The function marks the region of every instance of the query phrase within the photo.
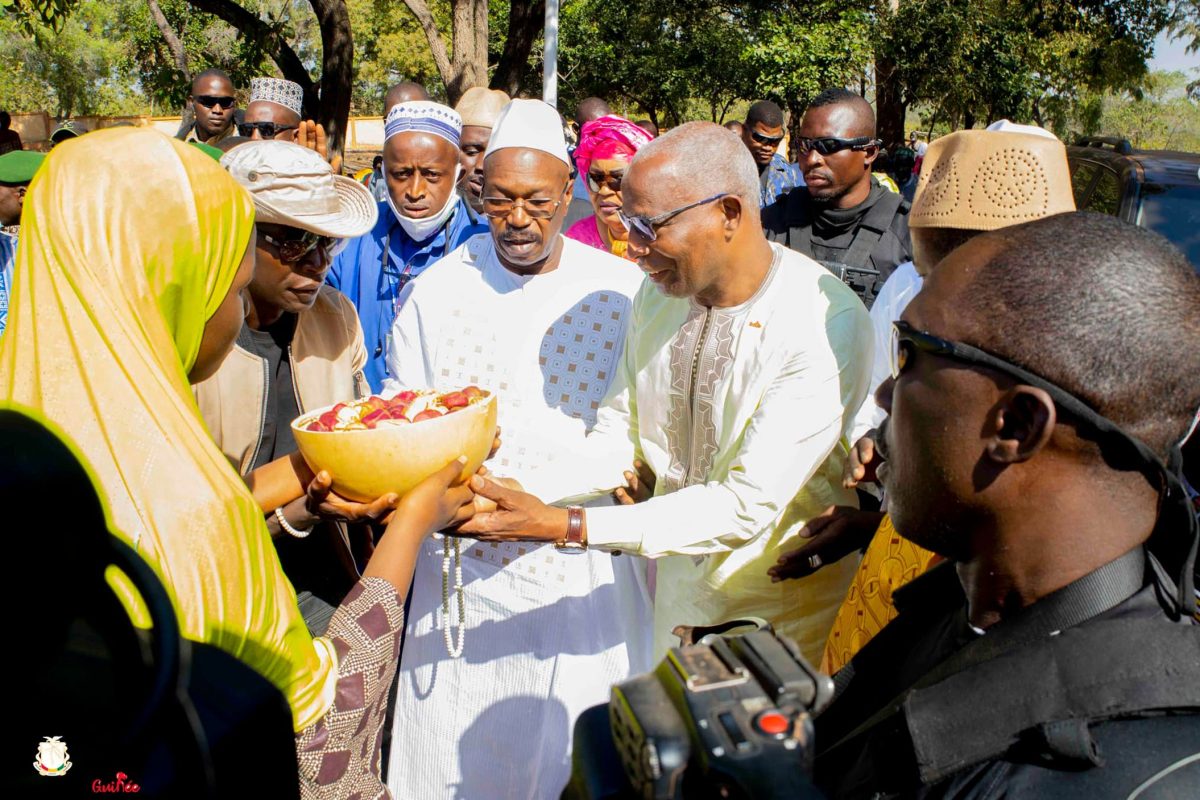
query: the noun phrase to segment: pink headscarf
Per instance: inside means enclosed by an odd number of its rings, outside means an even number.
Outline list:
[[[636,152],[653,138],[644,130],[628,120],[614,115],[600,117],[584,124],[581,130],[579,142],[574,154],[574,160],[581,175],[587,172],[593,160],[617,158],[623,160],[630,160]]]

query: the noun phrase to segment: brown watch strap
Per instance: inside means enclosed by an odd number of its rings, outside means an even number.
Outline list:
[[[570,506],[567,508],[568,516],[568,522],[566,535],[564,543],[571,546],[584,547],[586,546],[583,536],[583,509],[579,506]]]

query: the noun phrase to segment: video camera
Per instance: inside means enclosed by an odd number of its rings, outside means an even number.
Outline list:
[[[572,778],[562,795],[563,800],[663,800],[716,798],[805,800],[822,796],[810,781],[813,733],[812,716],[832,700],[833,680],[809,667],[792,641],[776,635],[763,619],[742,619],[707,628],[675,628],[682,645],[671,650],[655,671],[614,686],[610,703],[586,710],[575,724]],[[727,631],[753,626],[748,633],[731,634]]]

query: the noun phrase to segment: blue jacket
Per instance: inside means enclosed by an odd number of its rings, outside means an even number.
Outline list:
[[[373,393],[381,390],[386,373],[386,355],[400,291],[407,282],[452,251],[472,235],[488,232],[488,225],[472,221],[466,204],[459,198],[456,210],[446,225],[427,241],[415,243],[398,223],[386,201],[379,203],[379,220],[370,232],[350,242],[335,259],[326,281],[348,297],[357,309],[363,330],[368,359],[364,371]],[[385,247],[389,251],[385,270],[384,262]]]

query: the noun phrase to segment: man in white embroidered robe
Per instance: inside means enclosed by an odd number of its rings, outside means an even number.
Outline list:
[[[399,672],[388,783],[395,798],[556,798],[568,775],[571,722],[586,707],[607,700],[609,686],[649,667],[652,622],[642,560],[603,553],[564,554],[547,544],[461,542],[465,629],[461,632],[453,566],[443,584],[443,556],[455,539],[427,541],[417,565]],[[474,237],[411,283],[394,325],[387,372],[395,379],[384,389],[477,386],[497,393],[504,444],[488,467],[498,475],[514,477],[529,488],[541,487],[556,470],[568,468],[572,451],[581,445],[619,365],[633,296],[643,277],[633,264],[559,235],[572,192],[567,154],[556,112],[540,101],[516,100],[501,113],[485,156],[484,212],[489,216],[490,234]],[[444,638],[448,624],[452,642],[465,635],[461,658],[451,658]]]
[[[655,653],[678,643],[669,633],[676,624],[707,625],[746,615],[764,617],[797,643],[815,665],[857,563],[848,558],[792,585],[771,582],[766,570],[793,546],[805,522],[831,505],[856,505],[855,493],[840,486],[853,418],[864,399],[871,368],[873,337],[867,311],[851,290],[809,258],[767,242],[759,220],[757,170],[735,134],[708,123],[688,123],[641,149],[625,174],[623,196],[631,252],[650,279],[636,295],[622,367],[586,443],[555,476],[556,484],[525,488],[547,501],[612,486],[617,473],[639,459],[658,480],[632,477],[630,494],[652,488],[652,496],[632,506],[586,509],[583,522],[587,546],[658,558],[655,603]],[[482,479],[473,479],[476,490],[500,503],[498,512],[478,515],[461,532],[493,541],[562,541],[568,534],[569,511]]]

